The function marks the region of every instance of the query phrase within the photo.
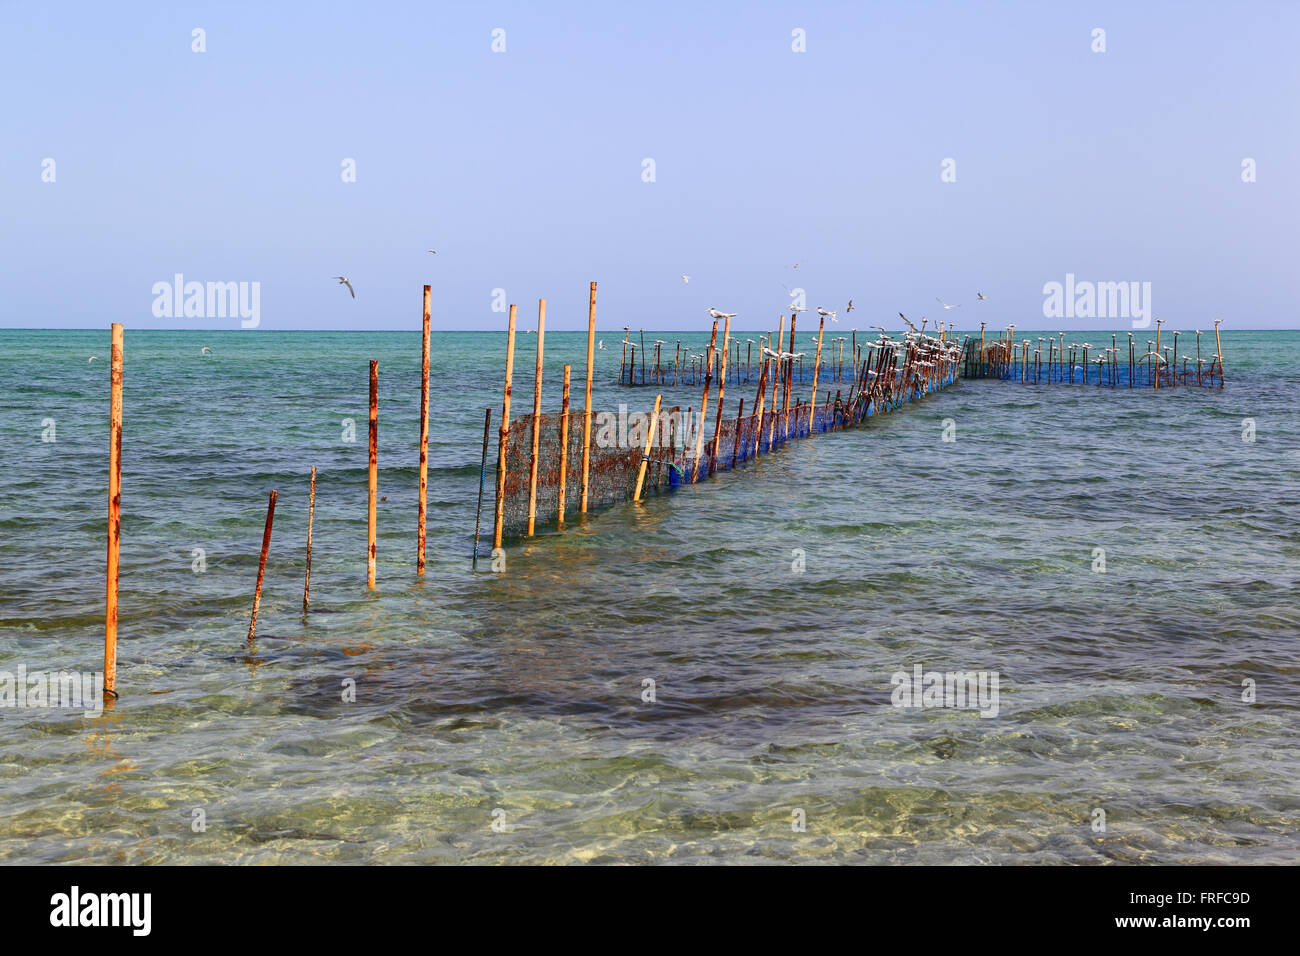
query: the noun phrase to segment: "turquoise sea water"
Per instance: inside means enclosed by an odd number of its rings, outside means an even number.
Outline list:
[[[414,576],[420,342],[416,333],[126,332],[119,703],[99,717],[52,709],[0,708],[0,860],[12,862],[888,862],[921,863],[1294,862],[1300,858],[1300,535],[1300,332],[1225,332],[1226,389],[1143,390],[969,380],[856,430],[804,440],[692,489],[606,510],[507,547],[508,572],[469,571],[485,406],[499,414],[503,334],[434,333],[428,578]],[[108,332],[0,330],[0,670],[98,670],[102,662],[106,506]],[[997,671],[1000,712],[891,707],[891,675],[913,669]],[[380,363],[380,494],[377,593],[365,589],[367,361]],[[617,388],[621,336],[602,332],[596,407],[648,409],[654,390]],[[546,410],[557,408],[562,363],[583,379],[584,334],[547,333]],[[255,648],[243,646],[269,489],[280,491]],[[310,618],[300,616],[309,470],[318,467]],[[534,337],[520,334],[514,410],[530,404]],[[664,403],[699,406],[698,389],[680,390]],[[489,463],[484,538],[490,536],[492,467]],[[342,441],[344,418],[355,420],[358,442]],[[941,441],[945,419],[956,423],[956,442]]]

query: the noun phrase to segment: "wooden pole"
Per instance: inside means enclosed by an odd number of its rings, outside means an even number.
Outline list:
[[[705,374],[704,387],[695,452],[695,461],[692,473],[692,484],[697,481],[703,450],[704,432],[706,425],[713,364],[712,359],[713,353],[716,346],[717,321],[715,320],[712,327],[711,338],[707,353],[707,370]]]
[[[507,448],[510,423],[510,413],[516,325],[516,306],[512,303],[509,308],[506,361],[503,397],[503,409],[499,434],[498,461],[494,521],[493,546],[494,550],[502,546],[503,536],[504,501],[507,467]]]
[[[314,508],[316,477],[317,470],[314,465],[311,469],[309,492],[309,509],[306,545],[306,567],[304,583],[303,606],[303,614],[307,615],[309,606],[309,593],[311,566],[313,526],[314,522]]]
[[[430,321],[431,287],[426,284],[423,288],[423,301],[422,380],[420,424],[417,533],[417,575],[423,575],[425,570],[428,456],[429,402],[430,368]]]
[[[378,384],[377,361],[371,359],[369,377],[369,457],[368,531],[367,582],[369,589],[374,589],[376,581],[376,548],[378,469],[377,460],[378,424]]]
[[[627,350],[629,327],[625,327],[625,332],[623,344],[620,373],[620,385],[624,380],[624,372],[626,367],[627,357]],[[631,384],[630,377],[628,384]]]
[[[537,480],[538,476],[543,363],[544,344],[545,299],[539,299],[539,304],[535,374],[535,390],[534,395],[529,490],[529,504],[527,530],[527,536],[533,536],[535,528]]]
[[[595,319],[597,288],[597,283],[593,280],[590,284],[587,342],[587,367],[585,393],[582,472],[580,499],[580,513],[586,513],[588,509],[590,462],[590,450],[592,419],[592,394],[595,356]]]
[[[1216,339],[1216,356],[1219,367],[1220,388],[1223,388],[1223,366],[1221,345],[1220,332],[1220,328],[1221,320],[1215,319],[1214,324]],[[1160,332],[1157,331],[1157,337]]]
[[[648,463],[648,458],[656,432],[658,418],[661,406],[662,394],[658,394],[656,398],[653,411],[651,417],[642,458],[639,466],[634,495],[634,501],[639,501],[640,499]]]
[[[277,492],[273,489],[269,495],[269,500],[255,589],[255,593],[247,640],[251,644],[255,637],[255,632],[260,604],[260,598],[265,571],[272,530],[274,512],[277,499]]]
[[[122,323],[111,323],[110,395],[110,428],[107,555],[105,640],[103,687],[105,699],[116,699],[115,681],[116,677],[121,500],[121,457],[123,402],[122,398],[124,335]]]
[[[476,570],[482,501],[485,478],[486,462],[490,431],[490,423],[491,411],[490,407],[485,410],[485,421],[483,437],[479,492],[475,526],[474,543],[474,549],[472,559],[472,570]]]
[[[771,418],[769,430],[769,451],[771,451],[775,436],[775,432],[778,415],[776,395],[782,378],[782,362],[778,359],[773,359],[772,391],[771,404]],[[784,321],[784,315],[779,317],[777,343],[775,350],[778,354],[783,351]]]
[[[562,406],[560,428],[560,450],[557,516],[557,523],[563,526],[566,506],[567,454],[569,439],[569,420],[571,365],[565,364],[563,368]]]
[[[816,405],[816,399],[822,351],[825,317],[820,318],[815,358],[811,395],[811,405],[809,417],[809,434],[811,435],[814,424]]]
[[[716,466],[717,446],[719,440],[728,361],[730,351],[729,334],[730,316],[724,320],[724,340],[721,353],[721,363],[717,401],[717,408],[714,434],[711,446],[710,463],[708,474],[713,475]]]
[[[1156,331],[1155,350],[1157,358],[1156,368],[1156,372],[1154,380],[1154,388],[1159,389],[1159,375],[1160,371],[1159,364],[1161,326],[1162,320],[1156,318]]]

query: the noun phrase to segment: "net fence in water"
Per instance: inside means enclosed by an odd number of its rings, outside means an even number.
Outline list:
[[[957,379],[962,351],[958,344],[934,342],[891,343],[874,351],[847,379],[847,396],[826,389],[814,402],[794,395],[798,369],[793,362],[769,363],[770,374],[759,375],[760,395],[737,398],[734,391],[725,390],[720,419],[715,386],[704,415],[674,407],[653,413],[593,412],[588,511],[633,498],[641,464],[646,466],[642,495],[661,493],[704,480],[718,471],[731,469],[795,440],[848,428],[950,385]],[[533,452],[534,418],[530,413],[511,422],[506,439],[506,471],[503,485],[502,538],[528,533],[530,501],[535,495],[534,528],[558,525],[563,487],[565,521],[579,512],[582,476],[583,411],[570,412],[565,443],[563,415],[543,413],[536,423],[538,448],[535,492],[530,493]]]
[[[1195,333],[1193,354],[1179,354],[1178,333],[1172,333],[1173,345],[1162,345],[1157,341],[1149,341],[1143,347],[1130,335],[1123,348],[1114,336],[1111,346],[1094,346],[1089,343],[1066,342],[1063,338],[1041,337],[1016,343],[1008,334],[983,344],[976,338],[967,342],[963,359],[963,377],[1011,380],[1029,384],[1053,383],[1136,388],[1163,388],[1181,386],[1223,388],[1223,369],[1216,339],[1214,352],[1202,348],[1201,333]]]

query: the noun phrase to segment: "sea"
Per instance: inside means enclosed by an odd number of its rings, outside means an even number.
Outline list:
[[[696,485],[602,509],[491,550],[494,468],[504,372],[505,333],[433,333],[426,575],[415,573],[421,342],[417,332],[126,331],[117,701],[32,701],[18,674],[103,671],[109,426],[109,329],[0,331],[0,862],[121,864],[344,863],[614,864],[699,863],[1044,864],[1297,863],[1300,846],[1300,332],[1224,331],[1225,388],[1140,389],[968,379],[858,427],[801,440]],[[599,332],[594,408],[648,410],[662,387],[619,387],[622,330]],[[379,361],[379,491],[376,589],[366,588],[368,361]],[[558,411],[563,364],[572,364],[576,408],[586,372],[585,332],[546,333],[543,407]],[[512,410],[530,411],[536,336],[519,330]],[[246,643],[269,491],[278,493],[255,642]],[[317,468],[309,614],[302,614],[310,468]],[[980,707],[954,693],[952,675],[980,675]],[[699,406],[700,388],[666,388],[663,405]],[[653,334],[702,350],[707,330]],[[1066,335],[1109,345],[1110,330]],[[484,412],[491,408],[491,439],[484,467]]]

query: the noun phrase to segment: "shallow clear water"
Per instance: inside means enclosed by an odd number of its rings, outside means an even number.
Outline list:
[[[59,710],[0,708],[0,860],[15,862],[861,861],[868,862],[1293,862],[1299,857],[1300,515],[1300,333],[1224,333],[1227,389],[1144,391],[970,380],[855,430],[805,440],[692,489],[607,510],[507,547],[508,573],[469,570],[485,406],[499,413],[503,335],[435,333],[428,578],[414,577],[419,333],[126,332],[119,703],[99,718]],[[103,659],[108,332],[0,331],[0,670],[98,670]],[[891,707],[891,674],[914,667],[999,672],[999,713]],[[379,591],[365,591],[367,359],[380,360]],[[610,332],[600,359],[596,407],[649,407],[652,389],[616,389],[620,339]],[[244,647],[268,489],[280,490],[255,649]],[[583,377],[584,335],[548,333],[547,410],[556,406],[563,361]],[[319,467],[310,619],[300,617],[309,468]],[[533,338],[519,335],[515,410],[530,398]],[[694,388],[664,397],[685,407],[699,402]],[[342,418],[355,419],[359,442],[342,442]],[[45,418],[55,419],[56,442],[40,441]],[[642,702],[644,679],[655,680],[657,703]],[[956,421],[957,441],[941,441],[944,419]],[[205,549],[206,571],[192,571],[193,548]],[[1094,572],[1094,548],[1105,548],[1106,573]],[[1256,420],[1255,442],[1242,441],[1245,417]],[[1256,703],[1241,701],[1245,679],[1255,681]],[[341,700],[346,679],[356,680],[356,702]],[[1106,811],[1106,832],[1091,829],[1095,809]],[[490,538],[491,463],[484,534]]]

